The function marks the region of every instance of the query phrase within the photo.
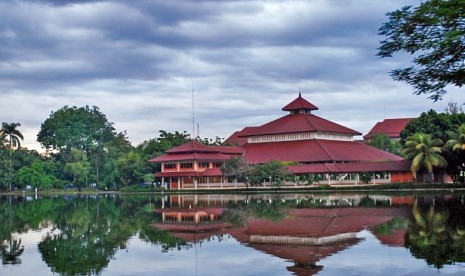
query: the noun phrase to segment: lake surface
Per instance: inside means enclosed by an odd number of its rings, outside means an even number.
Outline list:
[[[141,195],[96,195],[41,197],[0,196],[0,275],[236,275],[465,275],[465,196],[459,193],[435,195],[293,194],[271,195],[181,195],[177,196]]]

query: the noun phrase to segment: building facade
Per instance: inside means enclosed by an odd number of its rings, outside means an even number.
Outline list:
[[[165,155],[151,159],[148,162],[161,163],[161,172],[156,173],[155,176],[158,177],[166,188],[179,190],[182,189],[222,188],[226,188],[227,186],[231,186],[225,179],[220,169],[227,160],[234,156],[238,157],[243,155],[243,149],[239,147],[213,146],[207,146],[191,140],[190,142],[168,150]]]
[[[224,144],[234,144],[238,146],[226,147],[217,147],[207,146],[192,142],[170,150],[163,156],[155,158],[149,161],[162,163],[162,171],[155,175],[168,180],[172,189],[188,188],[199,189],[197,188],[231,187],[231,183],[227,183],[227,179],[223,177],[220,168],[225,161],[234,156],[242,156],[250,165],[261,164],[274,160],[292,164],[287,169],[296,176],[295,180],[284,185],[295,186],[299,184],[299,176],[319,174],[319,184],[347,184],[354,185],[363,183],[359,175],[369,173],[372,177],[370,183],[374,184],[404,182],[409,182],[413,180],[410,170],[409,162],[398,156],[375,148],[354,140],[354,136],[361,135],[361,133],[313,114],[319,108],[302,97],[299,92],[299,97],[281,109],[289,114],[260,126],[248,127],[236,132],[226,140]]]

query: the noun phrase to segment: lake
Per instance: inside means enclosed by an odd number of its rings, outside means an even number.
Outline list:
[[[263,194],[187,195],[76,195],[49,197],[33,196],[0,196],[0,256],[2,260],[0,275],[240,275],[465,275],[465,194],[449,192],[440,194],[398,195],[392,194]]]

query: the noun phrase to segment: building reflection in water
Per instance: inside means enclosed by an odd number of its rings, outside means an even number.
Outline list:
[[[229,235],[245,245],[268,254],[294,262],[287,269],[297,275],[312,275],[324,268],[316,264],[323,259],[357,244],[362,239],[357,235],[363,230],[368,229],[386,246],[404,246],[405,227],[391,231],[376,231],[377,227],[385,226],[395,219],[410,219],[413,197],[395,197],[377,196],[368,198],[364,195],[345,195],[341,196],[303,195],[261,196],[255,198],[249,195],[181,195],[164,198],[163,209],[156,210],[162,215],[162,223],[152,224],[155,228],[168,231],[174,236],[189,242],[199,243],[214,236]],[[260,213],[254,212],[254,206],[265,206]],[[310,202],[313,208],[301,207]],[[273,207],[275,212],[270,212]]]

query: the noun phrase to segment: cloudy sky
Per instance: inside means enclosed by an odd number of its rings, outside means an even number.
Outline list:
[[[385,118],[414,117],[431,108],[442,112],[449,101],[465,103],[464,92],[452,87],[442,101],[434,103],[425,96],[413,96],[411,86],[391,80],[389,71],[409,64],[410,57],[399,55],[391,59],[381,59],[375,56],[381,39],[377,34],[378,27],[387,20],[386,13],[406,5],[418,5],[419,0],[374,1],[370,0],[302,0],[284,1],[226,0],[222,1],[110,0],[1,0],[0,5],[0,122],[21,122],[21,130],[25,136],[24,146],[40,149],[36,137],[41,124],[53,112],[64,106],[98,106],[119,131],[125,131],[133,145],[156,136],[159,130],[192,132],[192,90],[195,98],[195,125],[199,124],[200,137],[227,137],[233,132],[247,126],[259,125],[286,114],[280,109],[296,97],[300,89],[305,98],[320,108],[315,114],[366,134],[376,122]]]

